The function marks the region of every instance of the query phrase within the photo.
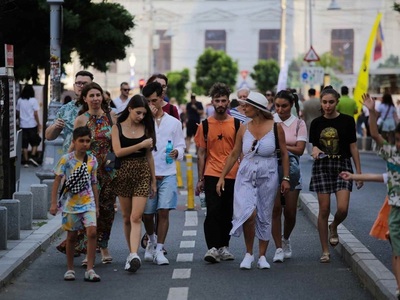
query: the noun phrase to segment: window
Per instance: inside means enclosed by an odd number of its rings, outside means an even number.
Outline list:
[[[278,61],[279,57],[280,35],[280,29],[262,29],[259,33],[259,59],[274,59]]]
[[[354,29],[333,29],[331,35],[331,50],[333,56],[339,58],[342,65],[344,69],[342,73],[349,74],[353,74],[354,45]]]
[[[169,71],[171,71],[171,36],[167,35],[165,35],[166,30],[156,30],[156,35],[160,36],[159,37],[159,45],[158,49],[154,50],[154,73],[165,73]]]
[[[226,51],[226,34],[225,30],[206,30],[205,35],[205,48],[211,47],[212,48],[216,50],[221,50]]]

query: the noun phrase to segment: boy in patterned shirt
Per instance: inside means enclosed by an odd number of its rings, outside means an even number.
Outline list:
[[[395,145],[390,144],[379,134],[377,124],[377,117],[374,100],[368,95],[364,93],[363,98],[364,104],[368,109],[370,113],[369,118],[369,123],[371,136],[380,148],[379,155],[387,162],[387,188],[389,200],[388,202],[391,207],[389,218],[389,232],[392,249],[393,257],[392,261],[393,269],[397,284],[397,292],[396,290],[397,299],[400,299],[400,215],[400,133],[400,124],[398,124],[395,130]],[[363,180],[363,178],[358,178],[368,174],[352,174],[345,172],[341,172],[341,177],[347,180]],[[376,181],[385,182],[385,176],[376,174],[375,180],[370,177],[370,181]]]
[[[61,200],[65,200],[65,204],[62,207],[62,227],[67,233],[67,244],[66,248],[67,260],[67,271],[64,275],[64,280],[75,280],[74,263],[73,265],[74,253],[74,248],[77,237],[77,231],[86,228],[87,239],[87,256],[88,260],[87,267],[84,278],[85,281],[96,282],[100,281],[100,276],[97,275],[93,269],[95,257],[96,241],[96,220],[98,216],[98,205],[97,172],[98,163],[95,157],[91,154],[86,154],[90,147],[91,139],[91,133],[89,128],[85,126],[76,128],[73,132],[73,137],[72,141],[75,151],[62,156],[54,169],[55,178],[52,190],[50,213],[56,215],[58,209],[57,204],[58,193],[60,184],[63,179],[68,180],[72,173],[78,168],[86,163],[88,179],[86,184],[82,183],[82,188],[79,192],[75,193],[68,189],[61,195]]]

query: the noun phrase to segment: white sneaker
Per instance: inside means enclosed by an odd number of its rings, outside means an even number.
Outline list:
[[[284,262],[284,253],[282,248],[277,248],[275,254],[273,258],[273,262],[275,263],[276,262]]]
[[[290,243],[290,239],[286,240],[283,237],[282,239],[282,246],[284,254],[284,258],[287,259],[291,258],[292,256],[292,251]]]
[[[204,257],[204,260],[211,263],[215,263],[220,262],[220,256],[218,250],[214,247],[212,247],[212,248],[208,250]]]
[[[131,272],[135,272],[139,269],[141,265],[141,261],[139,256],[135,253],[130,253],[128,257],[127,258],[124,270]]]
[[[149,241],[148,242],[145,250],[144,259],[147,262],[153,262],[154,257],[155,253],[155,248],[153,244]]]
[[[250,253],[246,253],[246,254],[240,265],[240,269],[245,269],[250,270],[252,266],[252,264],[254,261],[254,256],[249,254]]]
[[[225,246],[218,249],[218,251],[219,255],[221,260],[225,261],[234,260],[234,255],[229,252],[229,248]]]
[[[257,263],[257,267],[260,269],[270,269],[270,265],[267,261],[265,256],[261,256],[258,261]]]
[[[153,262],[158,265],[169,265],[169,261],[165,256],[163,251],[161,250],[159,251],[155,251],[155,253],[154,257]]]

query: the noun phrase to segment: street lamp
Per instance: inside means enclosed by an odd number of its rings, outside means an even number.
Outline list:
[[[331,0],[331,2],[329,6],[328,5],[328,10],[339,10],[342,8],[337,4],[336,0]]]

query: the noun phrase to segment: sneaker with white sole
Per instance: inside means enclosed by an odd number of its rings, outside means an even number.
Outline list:
[[[153,262],[158,265],[169,265],[169,260],[165,257],[163,249],[159,251],[155,251],[155,253],[154,257]]]
[[[240,269],[250,270],[254,261],[254,256],[248,253],[246,253],[245,256],[242,261],[240,265]]]
[[[284,258],[286,259],[290,259],[292,256],[292,251],[290,243],[290,239],[286,240],[283,237],[282,239],[282,247],[284,254]]]
[[[145,250],[144,259],[147,262],[153,262],[154,257],[155,253],[155,248],[153,244],[149,241],[148,242]]]
[[[267,261],[265,256],[261,256],[258,261],[257,264],[257,268],[262,269],[270,269],[270,265]]]
[[[275,263],[278,262],[282,262],[280,263],[284,262],[284,253],[282,248],[277,248],[275,254],[273,258],[273,262]]]
[[[219,255],[221,260],[225,261],[234,260],[234,255],[229,252],[229,248],[225,246],[218,249],[218,251]]]
[[[214,247],[212,247],[212,248],[208,250],[204,257],[204,260],[211,263],[215,263],[220,262],[220,256],[218,250]]]
[[[130,253],[128,257],[127,258],[124,270],[131,272],[135,272],[139,269],[141,265],[141,261],[139,256],[135,253]]]

